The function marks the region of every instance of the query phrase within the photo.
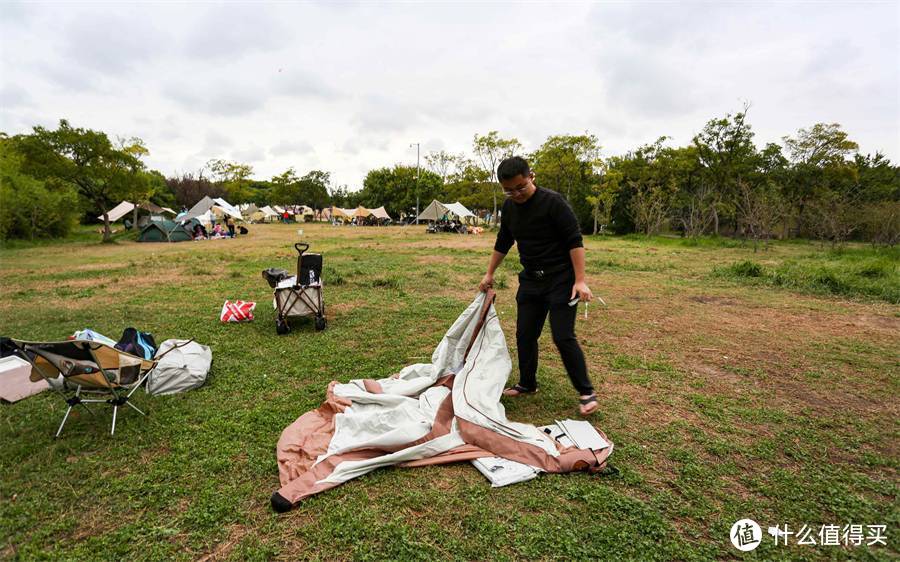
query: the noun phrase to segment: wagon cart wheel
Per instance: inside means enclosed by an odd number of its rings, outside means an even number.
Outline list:
[[[322,316],[317,316],[315,319],[315,328],[317,331],[321,331],[325,329],[327,325],[326,317]]]
[[[275,325],[276,323],[276,330],[277,334],[282,335],[286,334],[290,331],[290,327],[287,321],[276,317]]]

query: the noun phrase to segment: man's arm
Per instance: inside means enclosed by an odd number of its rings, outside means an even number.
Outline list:
[[[591,301],[593,296],[591,291],[586,283],[585,274],[585,248],[582,246],[570,249],[570,256],[575,272],[575,280],[570,297],[570,300],[577,296],[583,301]]]
[[[479,284],[479,290],[484,292],[493,287],[493,276],[497,268],[503,260],[515,241],[506,221],[507,220],[501,220],[499,229],[492,254],[489,263],[487,272]],[[503,205],[503,217],[508,217],[507,207],[508,201]]]
[[[493,275],[507,254],[494,250],[490,258],[487,272],[483,278],[479,285],[479,290],[484,292],[493,287]]]

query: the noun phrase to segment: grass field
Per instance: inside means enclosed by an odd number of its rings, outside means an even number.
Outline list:
[[[152,332],[158,340],[189,337],[212,347],[215,361],[206,387],[171,397],[136,396],[151,416],[121,415],[115,437],[107,435],[108,417],[73,416],[59,441],[52,437],[64,409],[61,399],[47,393],[0,409],[0,558],[129,559],[448,559],[716,559],[738,557],[727,536],[733,521],[749,516],[765,527],[833,524],[887,525],[888,547],[774,546],[770,537],[745,559],[896,559],[898,552],[898,436],[900,413],[900,276],[897,253],[855,249],[834,255],[808,243],[782,243],[763,253],[726,241],[688,242],[670,239],[587,238],[589,285],[609,306],[592,305],[576,324],[603,407],[592,419],[617,445],[611,460],[620,476],[544,475],[528,483],[493,490],[471,465],[381,470],[306,500],[290,514],[273,515],[268,498],[279,487],[274,447],[282,429],[321,401],[328,381],[385,377],[411,363],[426,360],[448,326],[474,297],[494,236],[425,235],[423,227],[371,229],[302,225],[313,250],[324,254],[328,329],[318,334],[307,324],[276,337],[270,290],[259,274],[266,267],[294,268],[298,226],[254,226],[250,236],[236,240],[162,244],[74,242],[16,246],[0,251],[0,324],[4,336],[55,341],[87,326],[117,339],[126,325]],[[577,415],[577,400],[547,333],[541,341],[540,394],[505,402],[510,419],[539,424]],[[498,276],[498,310],[513,355],[517,261],[511,253]],[[256,321],[241,325],[221,325],[217,318],[224,299],[257,300]]]

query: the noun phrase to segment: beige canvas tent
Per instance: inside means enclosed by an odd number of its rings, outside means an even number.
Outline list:
[[[358,206],[355,210],[350,211],[350,215],[354,217],[360,218],[364,218],[369,216],[373,213],[369,210],[361,206]]]
[[[263,208],[259,209],[252,215],[251,214],[251,219],[256,222],[268,222],[277,221],[280,216],[276,211],[269,206],[264,206]]]
[[[462,220],[468,218],[473,218],[476,216],[459,202],[451,203],[444,203],[434,200],[418,215],[418,220],[437,221],[445,217],[456,217]]]
[[[384,205],[375,209],[370,210],[372,215],[379,219],[389,219],[391,218],[386,211]]]

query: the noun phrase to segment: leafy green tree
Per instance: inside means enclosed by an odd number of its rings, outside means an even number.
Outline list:
[[[696,201],[702,208],[701,215],[708,211],[711,216],[713,233],[719,235],[722,218],[734,221],[735,205],[739,185],[753,171],[756,161],[756,148],[752,140],[754,135],[747,120],[748,103],[742,112],[727,115],[723,118],[708,121],[701,132],[693,138],[693,142],[702,171],[699,189],[707,196]]]
[[[801,128],[794,137],[783,138],[792,165],[790,179],[785,186],[785,196],[801,232],[805,230],[816,235],[824,235],[829,228],[816,222],[828,219],[828,209],[835,211],[847,209],[848,213],[840,212],[843,217],[849,217],[849,211],[858,195],[858,175],[856,167],[847,159],[858,147],[841,128],[837,123],[828,124],[818,123],[807,129]],[[811,217],[806,215],[811,203],[816,208]],[[846,228],[837,228],[844,233]]]
[[[207,162],[206,167],[212,173],[213,177],[218,184],[223,187],[227,195],[228,201],[233,204],[245,203],[250,201],[252,197],[249,187],[251,182],[251,177],[253,173],[253,169],[250,165],[218,159],[214,159]]]
[[[16,136],[17,149],[23,154],[22,169],[31,176],[48,181],[56,181],[72,185],[93,209],[98,209],[104,218],[103,241],[109,241],[111,234],[107,212],[128,194],[129,186],[135,176],[144,166],[133,154],[115,148],[105,133],[88,129],[72,127],[66,120],[60,120],[57,130],[49,130],[39,126],[34,127],[33,134]]]
[[[634,191],[629,210],[637,230],[647,235],[655,234],[659,232],[669,214],[673,199],[677,191],[677,186],[673,178],[665,178],[652,177],[644,182],[631,181],[631,186]]]
[[[492,223],[497,225],[497,203],[501,188],[497,181],[496,168],[502,160],[522,151],[522,145],[516,138],[502,139],[497,131],[491,131],[486,135],[482,136],[475,134],[473,142],[473,150],[483,171],[487,174],[488,180],[493,185],[492,194]]]
[[[442,183],[446,183],[448,178],[452,173],[454,168],[463,157],[462,155],[455,155],[446,151],[442,150],[440,151],[433,151],[425,155],[426,163],[429,169],[441,178]]]
[[[757,251],[759,243],[762,240],[767,248],[777,226],[783,219],[786,209],[779,186],[775,181],[769,180],[757,183],[741,182],[738,187],[738,197],[736,204],[739,220],[739,230],[754,241],[754,251]]]
[[[672,151],[663,146],[668,137],[661,137],[653,143],[645,145],[623,156],[613,157],[607,161],[608,170],[621,174],[620,187],[612,207],[611,222],[614,231],[618,233],[636,232],[651,233],[658,231],[670,215],[675,204],[678,190],[677,174],[673,173]]]
[[[441,201],[453,202],[458,201],[467,207],[474,210],[486,210],[492,208],[495,184],[489,181],[489,174],[474,161],[459,154],[456,160],[456,169],[447,179],[441,194]]]
[[[313,170],[302,177],[299,181],[299,201],[303,204],[319,210],[323,209],[329,205],[330,196],[328,190],[330,183],[330,173],[318,170]]]
[[[593,222],[593,205],[589,202],[593,189],[599,180],[597,172],[603,164],[600,158],[600,146],[595,136],[586,133],[582,135],[558,135],[549,137],[531,156],[533,168],[538,185],[555,190],[563,194],[569,202],[579,220],[582,229],[587,231]]]
[[[591,184],[590,194],[586,198],[587,203],[591,206],[591,212],[593,220],[593,235],[598,234],[600,226],[605,226],[611,223],[613,206],[621,186],[622,178],[621,172],[607,169],[604,162],[603,169],[596,182]]]
[[[414,212],[416,201],[416,167],[396,165],[392,168],[383,168],[370,171],[364,181],[364,187],[359,193],[358,203],[367,207],[373,207],[384,206],[388,213],[395,217],[403,213],[409,214]],[[420,201],[425,205],[440,195],[442,184],[440,176],[428,170],[421,170],[418,183],[418,190]]]
[[[64,183],[52,181],[43,182],[25,174],[21,171],[22,157],[16,151],[12,141],[4,135],[0,135],[0,240],[13,238],[60,237],[66,236],[77,222],[80,209],[77,191],[71,186]]]
[[[571,202],[573,190],[590,181],[596,167],[601,164],[599,156],[601,148],[595,135],[586,134],[582,135],[557,135],[549,137],[532,156],[532,166],[538,179],[543,185],[561,192]]]
[[[329,190],[329,206],[344,208],[350,207],[351,194],[347,185],[340,185]]]
[[[294,168],[290,167],[286,171],[279,175],[272,177],[271,182],[273,187],[271,193],[271,203],[280,205],[291,204],[296,204],[300,199],[299,178],[296,174]]]
[[[879,152],[874,155],[867,155],[855,154],[853,164],[856,168],[859,186],[860,200],[869,203],[883,201],[900,201],[900,167],[893,166],[888,158]]]
[[[135,205],[132,214],[132,225],[137,225],[140,206],[149,203],[159,187],[156,177],[146,171],[142,159],[150,153],[142,139],[135,137],[129,138],[119,138],[116,144],[116,149],[134,157],[137,162],[130,166],[127,173],[119,175],[120,180],[126,182],[123,187],[124,199],[129,201]]]

